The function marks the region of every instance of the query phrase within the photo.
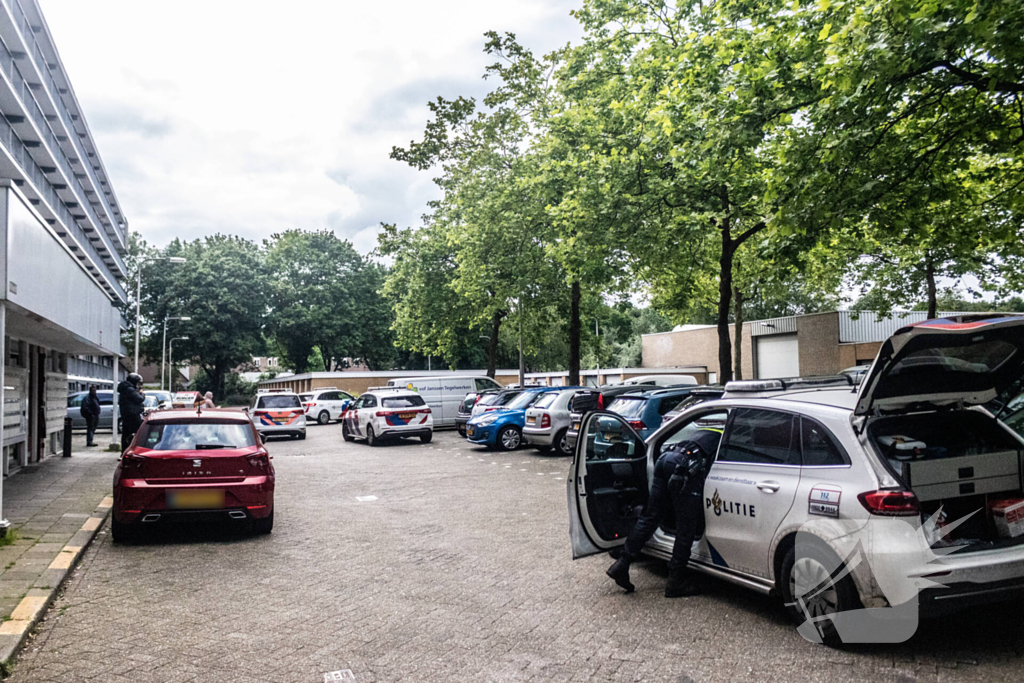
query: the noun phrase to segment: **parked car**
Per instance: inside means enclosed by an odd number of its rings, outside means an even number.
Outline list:
[[[576,392],[575,388],[550,392],[543,395],[526,410],[523,435],[527,443],[542,452],[549,452],[553,447],[558,455],[571,455],[572,450],[568,443],[567,434],[571,421],[568,405],[570,400]]]
[[[628,392],[617,396],[607,408],[607,410],[621,415],[626,418],[629,424],[639,433],[642,438],[646,438],[661,426],[665,414],[674,409],[687,398],[691,390],[690,388],[671,388],[667,389],[655,389],[641,393],[637,392]]]
[[[72,429],[86,429],[86,420],[81,414],[81,405],[88,392],[73,393],[68,396],[67,411],[66,416],[72,418]],[[101,412],[98,423],[98,429],[110,429],[112,425],[113,399],[113,392],[109,390],[98,390],[97,394],[101,407]]]
[[[324,387],[311,392],[304,393],[299,395],[308,420],[312,419],[322,426],[333,420],[340,421],[344,412],[355,398],[351,394],[339,390],[335,387]]]
[[[423,443],[429,443],[432,439],[434,421],[432,411],[422,395],[415,391],[399,388],[371,388],[352,403],[343,416],[342,436],[346,442],[362,437],[372,447],[381,445],[385,440],[395,437],[419,437]]]
[[[296,439],[306,439],[306,423],[305,412],[298,394],[285,390],[272,390],[268,392],[259,393],[254,397],[252,405],[249,410],[253,423],[261,436],[286,435]]]
[[[256,533],[269,533],[273,528],[275,473],[268,453],[247,413],[235,410],[210,410],[200,413],[190,410],[163,410],[149,414],[114,471],[111,534],[116,542],[132,541],[142,529],[162,523],[184,520],[223,520],[229,522],[248,522]]]
[[[174,394],[172,400],[172,408],[177,409],[185,409],[193,407],[196,399],[199,395],[199,391],[182,391]]]
[[[455,423],[456,429],[460,436],[466,437],[466,425],[473,414],[473,409],[476,404],[487,397],[498,394],[498,390],[489,390],[485,391],[468,393],[460,404]]]
[[[492,378],[485,376],[424,376],[389,379],[387,386],[404,388],[415,391],[422,395],[427,405],[431,408],[435,427],[455,427],[460,404],[468,392],[500,389],[501,385]]]
[[[722,429],[723,435],[704,488],[706,530],[691,548],[692,568],[762,593],[778,595],[805,636],[829,643],[879,637],[896,643],[912,636],[918,617],[1024,597],[1024,530],[1005,513],[1024,504],[1021,475],[1024,438],[983,406],[1018,406],[1024,367],[1024,316],[976,316],[927,321],[902,328],[883,344],[871,371],[858,388],[848,378],[730,382],[722,399],[695,404],[644,440],[624,416],[605,411],[590,412],[581,424],[580,441],[568,479],[570,535],[575,558],[620,547],[648,493],[654,462],[666,446],[685,439],[694,429]],[[645,548],[646,554],[669,559],[674,541],[672,520],[666,520]]]
[[[169,408],[173,407],[173,393],[168,391],[144,389],[144,392],[147,397],[153,397],[157,400],[159,408]]]
[[[615,384],[580,390],[569,401],[570,423],[566,436],[568,445],[571,450],[575,449],[580,424],[583,416],[593,410],[603,409],[610,405],[617,396],[630,392],[641,392],[653,390],[655,386],[640,386],[620,384]]]
[[[641,386],[658,387],[681,386],[697,386],[698,382],[694,376],[690,375],[660,374],[638,376],[624,380],[620,385],[629,386]]]
[[[686,398],[673,409],[664,415],[663,421],[667,422],[673,419],[693,405],[711,400],[715,400],[721,398],[724,392],[724,387],[721,385],[705,385],[692,388]]]
[[[840,374],[849,376],[858,382],[861,381],[866,374],[870,370],[871,364],[867,364],[865,365],[858,365],[847,368],[841,371]]]
[[[467,424],[467,440],[476,444],[508,451],[515,450],[522,445],[526,410],[545,394],[563,391],[562,387],[525,388],[514,398],[499,409],[487,412],[472,418]],[[579,387],[569,387],[574,389]]]
[[[503,389],[493,393],[489,393],[474,404],[471,414],[471,419],[485,413],[500,410],[517,397],[523,391],[520,389]]]

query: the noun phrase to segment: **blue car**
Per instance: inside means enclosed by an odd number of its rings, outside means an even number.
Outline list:
[[[693,387],[682,387],[678,388],[669,388],[643,392],[631,392],[619,395],[612,401],[607,410],[617,413],[627,420],[630,426],[638,433],[641,438],[645,439],[661,426],[665,415],[674,409],[691,394]]]
[[[558,387],[547,387],[527,388],[501,409],[485,413],[470,419],[466,425],[467,440],[476,444],[507,451],[516,450],[523,442],[522,432],[525,422],[525,411],[544,394],[577,387]]]

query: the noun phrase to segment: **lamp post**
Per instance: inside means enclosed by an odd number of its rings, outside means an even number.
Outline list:
[[[161,371],[161,390],[164,390],[165,363],[166,355],[166,341],[167,325],[168,321],[173,320],[189,321],[192,319],[188,316],[166,316],[164,322],[163,327]]]
[[[134,352],[134,372],[138,374],[139,368],[139,352],[141,319],[141,274],[143,266],[155,262],[165,260],[170,263],[179,264],[183,264],[188,260],[183,257],[167,257],[158,259],[146,259],[139,262],[137,274],[136,311],[135,347]]]
[[[173,342],[176,340],[189,340],[188,336],[173,337],[169,342],[168,353],[168,366],[170,371],[169,374],[168,389],[173,392],[173,370],[174,366],[173,361]]]

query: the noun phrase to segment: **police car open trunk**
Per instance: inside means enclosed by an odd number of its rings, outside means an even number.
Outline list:
[[[1006,407],[1015,403],[1024,369],[1024,316],[965,316],[956,318],[934,320],[903,328],[886,341],[862,386],[854,413],[865,422],[868,434],[885,464],[914,496],[924,519],[935,517],[940,542],[962,545],[973,551],[1024,543],[1024,439],[998,418]]]

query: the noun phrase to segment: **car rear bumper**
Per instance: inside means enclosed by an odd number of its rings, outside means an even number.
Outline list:
[[[533,445],[549,446],[553,444],[554,438],[554,428],[535,428],[525,427],[523,430],[523,436],[528,444]]]
[[[425,427],[417,426],[415,427],[388,427],[378,435],[381,437],[409,437],[424,436],[433,432],[432,427]]]
[[[146,516],[156,514],[160,518],[173,518],[191,515],[195,517],[209,516],[224,517],[233,511],[243,510],[249,518],[263,518],[270,514],[273,508],[275,483],[273,476],[244,477],[241,481],[231,482],[216,481],[191,483],[180,485],[153,485],[142,479],[121,479],[114,490],[114,503],[112,514],[119,523],[141,522]],[[194,492],[199,491],[223,491],[223,507],[197,509],[175,508],[168,505],[168,492]]]
[[[301,422],[297,422],[287,425],[275,425],[255,424],[257,431],[262,434],[289,434],[304,433],[306,428],[306,423],[303,419]]]
[[[925,589],[918,596],[921,617],[935,617],[993,603],[1016,601],[1024,599],[1024,576],[995,582],[981,583],[957,583],[938,588]]]

